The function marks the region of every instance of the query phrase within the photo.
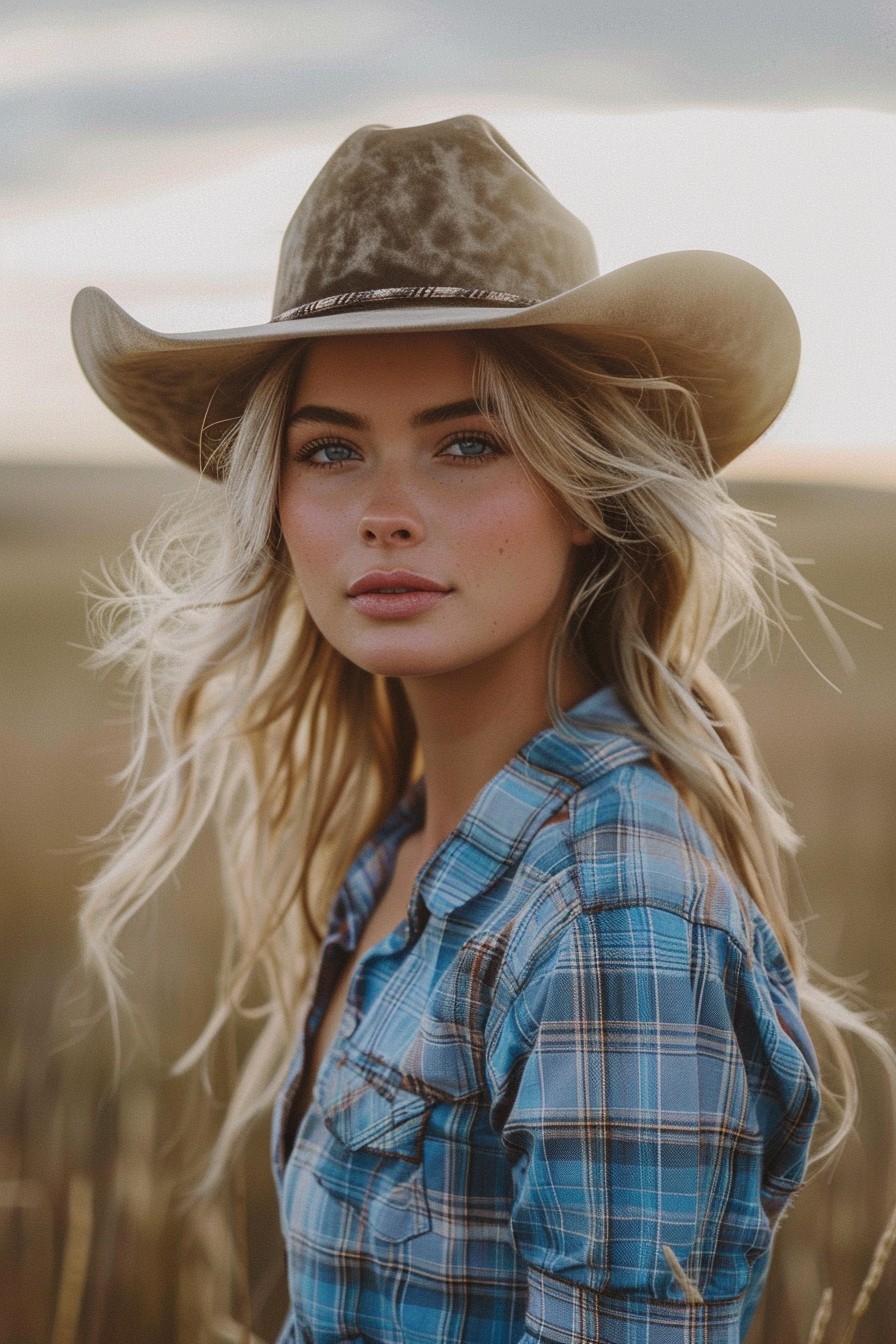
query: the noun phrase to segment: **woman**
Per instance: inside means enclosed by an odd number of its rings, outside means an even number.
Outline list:
[[[487,122],[463,116],[422,128],[364,128],[338,149],[302,200],[284,239],[272,322],[243,330],[167,337],[146,331],[95,289],[75,301],[74,338],[85,373],[111,409],[160,448],[222,480],[221,507],[166,526],[155,549],[138,550],[139,582],[111,595],[106,659],[130,661],[139,680],[141,717],[119,844],[86,895],[86,947],[118,1002],[116,936],[182,857],[210,813],[218,818],[229,937],[221,1002],[183,1066],[198,1061],[233,1014],[263,1002],[263,1024],[240,1076],[209,1167],[213,1184],[249,1123],[275,1099],[274,1156],[293,1302],[283,1341],[740,1341],[762,1290],[775,1220],[802,1178],[821,1088],[802,1010],[840,1061],[830,1149],[850,1130],[856,1091],[840,1030],[871,1031],[810,982],[805,955],[787,910],[779,860],[795,843],[736,704],[706,660],[735,626],[752,649],[778,611],[775,585],[786,578],[818,609],[812,591],[714,475],[779,414],[797,371],[799,335],[787,300],[761,271],[720,253],[668,253],[598,278],[591,239]]]

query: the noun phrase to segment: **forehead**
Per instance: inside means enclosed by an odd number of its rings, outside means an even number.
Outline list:
[[[354,403],[360,400],[400,400],[416,407],[470,396],[472,392],[475,350],[468,337],[453,333],[388,333],[390,334],[326,338],[312,342],[302,366],[295,392],[294,402],[340,398]]]

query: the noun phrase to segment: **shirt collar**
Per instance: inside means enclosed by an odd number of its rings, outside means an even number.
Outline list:
[[[421,827],[425,812],[425,794],[423,780],[418,780],[409,789],[375,833],[362,847],[350,867],[330,912],[325,942],[334,941],[351,950],[356,946],[371,911],[384,890],[392,875],[399,846],[407,836]]]
[[[593,693],[567,713],[563,730],[552,726],[538,733],[485,785],[460,823],[421,870],[417,889],[430,914],[443,917],[486,890],[522,854],[532,837],[573,795],[616,767],[649,757],[650,749],[637,739],[638,721],[623,707],[614,689],[607,687]]]
[[[430,913],[443,918],[492,886],[506,868],[515,863],[537,831],[580,790],[619,766],[649,757],[649,749],[638,739],[639,724],[608,686],[590,695],[566,713],[564,730],[552,726],[536,734],[480,791],[466,815],[430,858],[419,874],[412,911],[421,899]],[[417,780],[357,856],[331,909],[326,940],[354,948],[369,914],[393,872],[396,853],[403,839],[422,825],[425,813],[425,786]]]

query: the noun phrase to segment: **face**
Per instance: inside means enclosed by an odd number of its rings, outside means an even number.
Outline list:
[[[551,637],[568,601],[573,549],[592,540],[526,472],[511,445],[479,411],[473,398],[474,351],[463,336],[427,333],[321,339],[309,349],[291,407],[282,464],[279,507],[282,530],[304,601],[319,630],[341,654],[368,671],[402,678],[448,674],[491,660],[546,659]]]

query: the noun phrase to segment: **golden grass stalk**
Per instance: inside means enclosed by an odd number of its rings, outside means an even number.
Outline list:
[[[832,1314],[833,1292],[832,1287],[827,1287],[822,1294],[811,1327],[808,1344],[823,1344],[824,1338]]]
[[[62,1262],[54,1323],[51,1338],[51,1344],[75,1344],[91,1248],[93,1225],[93,1185],[84,1175],[74,1174],[69,1185],[67,1230]]]
[[[242,1325],[240,1344],[251,1344],[253,1337],[251,1327],[251,1300],[248,1252],[248,1204],[245,1162],[242,1154],[238,1154],[234,1164],[233,1176],[234,1230],[236,1245],[236,1287],[239,1300],[239,1309]],[[228,1025],[227,1043],[228,1051],[228,1065],[232,1091],[236,1086],[238,1075],[238,1060],[235,1021],[231,1015]]]
[[[225,1344],[264,1344],[266,1343],[251,1331],[247,1332],[245,1325],[235,1320],[231,1317],[221,1316],[214,1320],[212,1327],[215,1339],[221,1341]]]
[[[24,1213],[33,1214],[37,1220],[45,1253],[48,1259],[48,1263],[52,1261],[53,1233],[52,1209],[46,1192],[41,1183],[33,1179],[16,1179],[12,1180],[0,1180],[0,1212],[18,1209]]]
[[[54,1245],[53,1210],[44,1186],[35,1179],[24,1178],[9,1180],[0,1180],[0,1235],[5,1243],[8,1232],[7,1224],[13,1211],[30,1218],[35,1229],[42,1272],[35,1274],[33,1270],[29,1277],[28,1290],[36,1294],[49,1312],[49,1302],[52,1292]],[[0,1299],[0,1316],[6,1302]]]
[[[682,1290],[686,1301],[691,1304],[702,1304],[704,1300],[697,1286],[687,1275],[671,1246],[663,1243],[662,1248],[665,1259],[672,1273]]]
[[[867,1311],[872,1294],[879,1284],[896,1239],[896,1206],[894,1206],[887,1223],[878,1241],[868,1272],[853,1306],[845,1333],[842,1337],[840,1344],[852,1344],[858,1324]]]
[[[232,1239],[224,1212],[218,1202],[193,1209],[189,1215],[187,1232],[183,1239],[179,1259],[177,1344],[208,1344],[214,1332],[213,1321],[230,1319],[230,1293],[232,1274]]]

